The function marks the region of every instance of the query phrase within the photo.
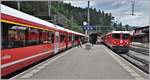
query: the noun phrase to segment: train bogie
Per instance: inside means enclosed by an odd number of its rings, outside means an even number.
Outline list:
[[[113,46],[112,48],[115,52],[120,53],[127,53],[129,51],[129,47],[125,46]]]

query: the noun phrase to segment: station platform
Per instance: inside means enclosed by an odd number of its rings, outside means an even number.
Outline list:
[[[113,52],[105,46],[101,44],[97,45],[95,45],[89,50],[85,49],[85,45],[82,45],[82,48],[75,47],[61,53],[39,64],[35,66],[30,69],[25,71],[18,75],[10,79],[118,79],[118,80],[122,79],[141,80],[148,79],[148,75],[143,72],[125,60],[121,57],[117,55],[117,54]]]

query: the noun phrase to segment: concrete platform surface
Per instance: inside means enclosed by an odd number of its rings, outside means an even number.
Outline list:
[[[133,69],[133,66],[132,66],[119,57],[105,46],[100,44],[101,45],[94,45],[91,50],[87,50],[85,49],[85,45],[82,45],[82,48],[80,48],[76,47],[61,53],[51,58],[32,68],[12,78],[13,79],[119,79],[117,80],[124,79],[132,79],[130,80],[137,79],[142,79],[149,78],[137,69]]]

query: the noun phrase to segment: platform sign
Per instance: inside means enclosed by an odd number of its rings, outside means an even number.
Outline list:
[[[89,31],[93,30],[94,26],[87,24],[83,26],[84,30]]]

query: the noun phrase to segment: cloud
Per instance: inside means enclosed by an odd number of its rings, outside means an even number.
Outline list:
[[[148,17],[140,16],[127,16],[120,19],[123,23],[124,21],[124,25],[125,24],[135,25],[136,23],[136,26],[142,26],[140,25],[145,26],[148,24],[149,24],[149,22]],[[138,21],[135,21],[136,20]]]
[[[132,15],[128,15],[126,14],[131,14],[132,9],[131,6],[132,8],[131,4],[131,0],[93,0],[95,1],[90,1],[90,6],[94,7],[98,10],[104,11],[107,12],[111,12],[113,16],[117,18],[117,19],[115,20],[120,21],[124,24],[128,24],[134,26],[140,26],[149,25],[149,9],[150,5],[149,7],[150,1],[148,0],[135,0],[134,13],[137,15],[131,16]],[[69,2],[74,6],[80,7],[84,8],[87,7],[87,1],[67,1]]]

